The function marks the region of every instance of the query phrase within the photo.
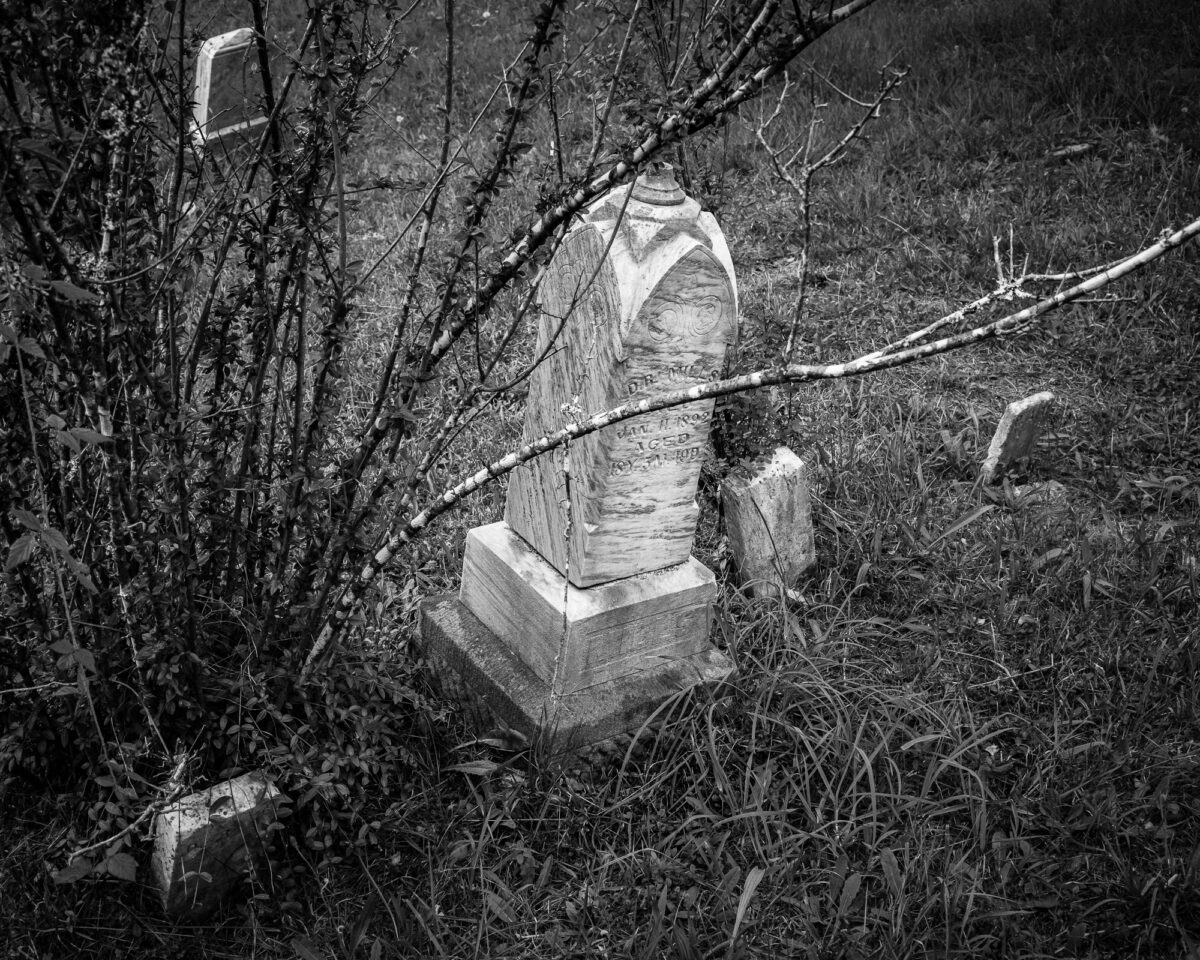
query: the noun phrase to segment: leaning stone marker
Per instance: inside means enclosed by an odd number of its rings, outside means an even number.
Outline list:
[[[197,54],[193,108],[192,138],[201,150],[211,143],[237,141],[267,121],[262,104],[263,87],[258,58],[254,45],[254,31],[249,28],[241,28],[205,40]]]
[[[752,464],[736,470],[722,483],[721,496],[729,545],[742,582],[753,596],[784,596],[802,572],[816,562],[807,464],[787,447],[777,447],[774,451]]]
[[[157,814],[151,868],[165,911],[176,919],[201,919],[214,911],[222,898],[236,886],[263,851],[267,826],[277,821],[282,794],[262,773],[253,772],[185,797]]]
[[[557,748],[569,749],[625,731],[640,722],[672,691],[725,678],[733,667],[707,640],[716,577],[690,555],[698,511],[695,494],[714,402],[706,400],[612,424],[513,471],[504,521],[469,532],[459,598],[431,600],[422,609],[422,637],[428,654],[483,696],[492,712],[521,732],[550,734]],[[716,221],[682,192],[666,167],[596,201],[569,232],[542,281],[537,355],[547,357],[531,378],[524,433],[527,443],[593,412],[718,377],[737,328],[736,289],[729,251]]]
[[[998,483],[1013,464],[1032,455],[1052,408],[1054,396],[1051,392],[1045,391],[1033,395],[1023,400],[1010,403],[1002,416],[992,440],[981,473],[985,483]]]

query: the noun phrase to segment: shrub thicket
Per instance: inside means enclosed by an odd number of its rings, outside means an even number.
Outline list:
[[[386,660],[325,657],[311,674],[313,647],[332,652],[382,563],[377,549],[381,517],[403,517],[467,423],[523,377],[525,338],[517,335],[537,289],[529,277],[576,211],[659,156],[687,160],[679,145],[735,112],[804,48],[850,12],[766,3],[758,12],[650,8],[634,29],[615,6],[592,10],[546,0],[532,13],[523,47],[481,105],[459,106],[459,82],[493,66],[494,54],[462,60],[453,1],[444,4],[431,42],[443,56],[440,110],[413,109],[436,126],[431,174],[420,182],[354,181],[350,149],[381,88],[411,52],[413,5],[347,0],[316,5],[289,38],[267,25],[262,0],[250,3],[257,37],[248,58],[261,73],[264,123],[235,148],[199,147],[190,135],[191,65],[199,42],[185,4],[62,4],[25,0],[6,6],[0,24],[4,125],[0,138],[3,294],[0,515],[7,546],[0,612],[6,642],[0,661],[6,722],[0,746],[0,773],[67,785],[87,782],[91,837],[117,836],[95,869],[125,874],[131,825],[166,781],[196,783],[263,763],[284,777],[303,809],[309,843],[324,850],[356,820],[356,796],[412,761],[412,719],[431,710]],[[349,228],[365,190],[407,189],[418,198],[394,244],[371,266],[356,260]],[[384,347],[362,343],[363,296],[371,277],[396,250],[408,254]],[[590,124],[559,105],[585,87],[596,90]],[[541,214],[532,227],[512,232],[532,208]]]
[[[318,689],[299,694],[289,682],[302,658],[304,638],[345,562],[361,555],[366,527],[333,523],[330,505],[345,484],[344,351],[361,266],[347,261],[346,225],[353,203],[342,158],[366,108],[370,70],[398,55],[390,10],[373,4],[327,3],[310,20],[286,75],[272,75],[273,56],[261,32],[254,55],[264,68],[265,125],[232,151],[197,148],[188,125],[195,38],[182,21],[184,4],[165,16],[147,5],[8,4],[0,30],[6,101],[0,159],[5,207],[2,266],[6,291],[2,326],[0,518],[8,546],[0,611],[5,636],[0,667],[6,702],[0,771],[65,787],[89,781],[90,828],[103,838],[129,825],[181,759],[188,782],[265,764],[286,778],[312,816],[308,839],[323,848],[371,785],[382,787],[410,761],[413,694],[396,669],[378,661],[335,665]],[[105,847],[98,870],[123,870],[123,841]]]

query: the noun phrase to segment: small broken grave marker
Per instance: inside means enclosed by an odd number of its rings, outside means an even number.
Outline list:
[[[1001,418],[989,447],[981,472],[984,483],[998,483],[1015,463],[1031,457],[1053,407],[1054,395],[1048,390],[1009,404]]]
[[[753,463],[735,470],[721,484],[721,497],[730,549],[742,582],[753,596],[785,596],[802,572],[816,562],[807,464],[791,450],[781,446]]]
[[[150,870],[159,889],[164,910],[174,918],[196,920],[213,913],[222,898],[236,886],[264,851],[268,827],[278,819],[278,808],[285,802],[279,790],[260,772],[251,772],[188,796],[163,809],[156,817],[154,846]]]

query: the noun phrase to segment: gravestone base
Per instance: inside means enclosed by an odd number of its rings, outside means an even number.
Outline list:
[[[641,672],[556,697],[549,682],[543,680],[453,594],[424,600],[420,607],[419,646],[433,668],[445,694],[463,702],[480,730],[496,726],[496,721],[548,746],[555,754],[573,751],[610,738],[636,731],[668,698],[689,687],[714,687],[733,673],[733,663],[711,644],[691,656],[659,663]]]
[[[543,681],[554,684],[557,693],[569,693],[643,671],[648,664],[687,658],[709,647],[712,602],[716,596],[715,575],[693,558],[669,567],[584,588],[573,585],[504,521],[469,530],[465,547],[459,599]]]
[[[575,587],[503,521],[468,531],[459,598],[440,598],[421,607],[421,642],[429,659],[458,678],[446,686],[480,701],[485,710],[526,735],[549,737],[557,751],[570,749],[633,730],[669,696],[694,684],[714,684],[731,674],[734,666],[709,642],[711,605],[716,593],[715,575],[693,558],[667,568],[586,588]]]

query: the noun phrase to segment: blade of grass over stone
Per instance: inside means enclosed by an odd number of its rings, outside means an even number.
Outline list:
[[[732,957],[741,927],[744,921],[751,902],[766,872],[765,868],[758,866],[754,866],[747,873],[739,900],[733,926],[730,936],[726,957]]]

